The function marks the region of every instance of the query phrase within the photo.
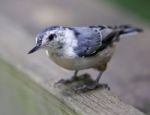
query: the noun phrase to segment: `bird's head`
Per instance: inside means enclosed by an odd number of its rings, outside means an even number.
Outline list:
[[[64,35],[63,28],[59,26],[52,26],[48,28],[47,28],[42,32],[37,35],[36,38],[36,46],[29,51],[28,54],[34,53],[36,51],[40,49],[56,49],[62,47],[64,40]]]

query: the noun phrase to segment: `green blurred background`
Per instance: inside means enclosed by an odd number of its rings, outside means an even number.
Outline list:
[[[127,11],[131,14],[135,16],[137,16],[142,19],[144,20],[142,21],[146,21],[149,22],[150,20],[150,11],[149,13],[150,7],[150,1],[148,0],[143,1],[141,0],[129,0],[131,1],[127,0],[108,0],[114,4],[117,4],[115,5],[120,6],[118,7]]]

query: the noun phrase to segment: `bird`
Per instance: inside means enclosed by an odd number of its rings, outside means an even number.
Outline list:
[[[107,68],[108,63],[111,59],[115,51],[116,47],[116,46],[121,39],[125,38],[129,35],[132,35],[140,33],[144,30],[143,29],[126,24],[124,25],[120,25],[116,26],[110,25],[112,26],[105,25],[83,26],[72,27],[60,26],[50,26],[45,29],[36,35],[36,43],[35,47],[31,49],[28,53],[29,54],[33,53],[38,50],[42,49],[46,50],[46,53],[51,60],[59,66],[69,70],[74,71],[74,73],[72,77],[68,79],[62,79],[57,82],[58,83],[67,83],[76,81],[78,72],[81,70],[93,68],[99,71],[97,78],[90,83],[86,83],[77,88],[80,90],[92,90],[99,86],[99,81],[103,73]]]

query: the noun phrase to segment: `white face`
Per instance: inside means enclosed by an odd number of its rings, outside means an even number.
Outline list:
[[[39,44],[41,48],[46,48],[44,49],[52,48],[56,48],[60,47],[61,44],[62,46],[63,41],[63,37],[64,37],[62,32],[54,30],[53,31],[49,31],[42,33],[38,35],[37,35],[36,39],[36,43],[38,46]]]
[[[34,52],[37,51],[37,50],[42,48],[43,49],[47,49],[52,51],[56,51],[58,54],[71,57],[76,56],[75,51],[74,53],[73,48],[77,46],[77,40],[75,38],[73,31],[72,31],[68,29],[61,28],[57,28],[54,30],[47,31],[41,32],[41,33],[37,35],[36,40],[36,45],[33,49],[29,51],[29,54]]]
[[[62,46],[63,42],[63,38],[64,38],[63,34],[59,32],[58,34],[58,32],[53,30],[54,31],[48,31],[38,34],[36,38],[36,46],[27,53],[30,54],[40,49],[56,49]]]

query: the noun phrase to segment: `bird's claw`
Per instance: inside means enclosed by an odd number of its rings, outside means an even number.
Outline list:
[[[73,77],[70,79],[61,79],[57,82],[53,85],[61,84],[65,84],[64,85],[70,84],[78,80],[78,78],[77,77]]]
[[[85,92],[88,91],[93,90],[97,88],[100,88],[110,90],[110,87],[106,84],[99,84],[96,82],[89,82],[91,83],[86,83],[78,86],[74,89],[76,92],[81,91]]]
[[[84,74],[80,76],[73,76],[69,79],[61,79],[54,84],[55,85],[61,84],[65,85],[70,84],[77,81],[82,81],[83,80],[90,79],[90,76],[88,74]]]

